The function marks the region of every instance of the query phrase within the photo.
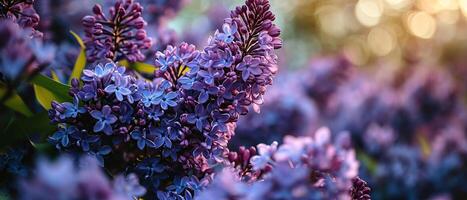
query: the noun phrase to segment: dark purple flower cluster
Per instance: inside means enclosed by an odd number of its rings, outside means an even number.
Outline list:
[[[261,144],[257,146],[258,151],[258,155],[252,156],[249,160],[254,170],[263,170],[269,168],[258,181],[249,182],[244,180],[242,171],[238,171],[238,167],[228,168],[220,173],[212,185],[202,192],[199,199],[240,199],[251,200],[256,199],[260,200],[264,199],[349,199],[357,193],[362,195],[356,199],[366,199],[360,197],[369,197],[366,186],[353,180],[357,176],[359,163],[356,159],[356,155],[350,144],[350,137],[345,134],[339,135],[335,141],[331,141],[330,129],[322,128],[317,131],[313,137],[299,137],[297,138],[289,136],[284,139],[284,144],[278,147],[277,142],[270,145]],[[240,152],[252,152],[244,150]]]
[[[143,7],[138,3],[131,0],[119,0],[113,5],[115,6],[109,8],[107,14],[104,12],[102,6],[98,4],[94,6],[93,11],[94,15],[90,16],[86,16],[82,19],[82,23],[86,30],[84,41],[86,46],[87,58],[90,61],[95,61],[99,59],[106,58],[117,61],[119,60],[126,59],[131,62],[142,61],[146,58],[142,51],[142,50],[151,48],[152,40],[148,37],[146,32],[144,29],[147,24],[142,15]]]
[[[367,182],[366,182],[359,177],[356,177],[352,179],[352,183],[351,194],[351,198],[355,200],[370,200],[371,198],[370,194],[371,188],[369,187],[368,186]]]
[[[60,149],[67,151],[83,151],[96,157],[102,163],[123,163],[119,165],[104,165],[112,172],[136,172],[150,192],[148,196],[164,199],[190,199],[209,177],[215,167],[223,162],[228,152],[227,145],[234,133],[235,124],[239,116],[247,113],[250,105],[257,106],[263,102],[262,98],[267,86],[271,84],[277,67],[277,58],[273,50],[281,47],[280,31],[272,22],[275,18],[269,10],[269,2],[264,0],[248,0],[244,6],[236,8],[223,26],[223,31],[215,33],[203,51],[197,51],[195,46],[183,43],[176,47],[169,46],[165,51],[156,53],[156,65],[159,69],[155,73],[155,79],[151,81],[136,78],[112,62],[97,66],[92,70],[83,70],[82,83],[73,79],[70,94],[74,97],[74,102],[53,103],[49,115],[53,123],[59,124],[59,129],[49,140]],[[116,8],[124,5],[117,3]],[[100,10],[98,5],[94,10]]]
[[[2,0],[0,3],[0,19],[9,19],[19,24],[21,27],[29,29],[34,33],[35,29],[39,22],[40,18],[36,12],[33,7],[34,0]]]
[[[118,176],[111,182],[101,170],[94,159],[89,158],[85,158],[80,161],[77,168],[72,159],[66,157],[62,157],[54,162],[48,162],[43,160],[39,162],[34,177],[29,180],[23,180],[20,185],[20,199],[29,200],[40,200],[63,199],[75,200],[82,199],[120,200],[128,200],[140,197],[146,192],[145,188],[139,185],[137,176],[133,174],[126,176]]]

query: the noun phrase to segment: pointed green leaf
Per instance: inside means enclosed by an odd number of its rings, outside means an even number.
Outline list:
[[[85,50],[82,48],[75,62],[75,64],[71,75],[69,81],[70,84],[72,82],[70,81],[74,78],[75,78],[79,79],[81,76],[81,74],[85,67],[86,63],[86,61]]]
[[[60,82],[60,79],[59,78],[55,72],[56,71],[51,70],[52,79],[58,82]]]
[[[20,96],[14,91],[10,94],[10,97],[3,102],[5,106],[6,106],[11,109],[24,115],[25,116],[32,116],[33,114]],[[1,85],[0,86],[0,100],[7,92],[7,88]]]
[[[72,99],[69,95],[68,93],[70,89],[70,86],[68,85],[63,84],[41,74],[34,76],[34,78],[30,82],[45,89],[52,93],[58,102],[68,101],[72,101]]]
[[[74,37],[82,49],[86,48],[85,47],[84,43],[81,38],[80,38],[78,34],[77,35],[74,31],[70,31],[70,32]]]
[[[75,62],[73,70],[69,80],[69,83],[71,83],[71,80],[74,78],[80,79],[81,74],[84,69],[86,65],[86,61],[85,48],[84,44],[82,40],[77,34],[72,31],[69,32],[75,37],[75,38],[81,47],[80,52]]]
[[[42,87],[37,85],[33,85],[34,90],[36,98],[39,103],[43,108],[47,110],[51,109],[51,103],[54,99],[55,100],[59,102],[63,102],[67,100],[62,99],[59,97],[55,95],[48,90]]]
[[[51,102],[54,100],[58,102],[64,102],[68,101],[69,102],[73,100],[68,94],[70,86],[63,84],[48,77],[40,74],[34,77],[31,81],[33,84],[34,89],[36,98],[42,107],[47,110],[51,108]]]
[[[141,62],[130,63],[126,60],[122,60],[118,62],[120,63],[119,64],[126,67],[134,70],[141,73],[149,74],[153,74],[155,70],[159,69],[156,66]]]
[[[34,142],[30,140],[31,141],[29,141],[32,146],[37,150],[42,153],[44,153],[50,150],[53,150],[54,148],[54,147],[51,143],[47,142],[35,143]]]
[[[141,73],[151,74],[155,72],[154,71],[158,68],[154,66],[146,63],[138,62],[136,63],[132,63],[132,68]]]

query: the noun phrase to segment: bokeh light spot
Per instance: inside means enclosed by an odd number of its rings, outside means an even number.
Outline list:
[[[359,0],[355,7],[355,13],[356,17],[360,23],[366,26],[373,26],[378,24],[382,15],[384,10],[384,6],[382,2],[378,0]]]
[[[373,28],[368,35],[367,40],[368,43],[370,48],[373,53],[379,56],[383,56],[388,54],[394,49],[395,45],[395,38],[393,34],[389,31],[384,28],[376,27],[378,28]]]
[[[434,18],[429,14],[425,12],[419,11],[420,12],[416,12],[409,14],[408,21],[408,26],[411,33],[416,36],[425,39],[427,39],[432,38],[436,30],[436,22]]]

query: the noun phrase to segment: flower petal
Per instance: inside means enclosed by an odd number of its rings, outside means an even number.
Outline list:
[[[104,128],[105,124],[100,120],[98,121],[97,121],[93,128],[93,131],[97,133],[98,132],[102,131]]]

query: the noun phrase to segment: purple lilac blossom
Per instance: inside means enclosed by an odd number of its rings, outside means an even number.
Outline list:
[[[40,17],[36,12],[33,6],[35,0],[4,0],[0,2],[0,19],[4,20],[5,19],[11,20],[19,25],[23,28],[27,29],[33,35],[37,36],[41,36],[42,34],[34,29],[39,25]]]
[[[108,14],[104,13],[102,6],[98,4],[94,5],[93,12],[94,15],[83,16],[82,23],[85,28],[85,35],[84,42],[86,46],[87,59],[90,61],[95,61],[99,59],[106,58],[116,61],[126,59],[131,62],[140,61],[144,60],[145,56],[141,50],[149,49],[152,43],[151,38],[148,37],[144,28],[147,24],[142,15],[143,7],[138,3],[132,0],[126,1],[115,1],[115,4],[108,9]]]
[[[367,182],[366,182],[359,177],[356,177],[352,179],[352,183],[351,194],[352,199],[357,200],[370,200],[371,198],[370,194],[371,188],[369,187],[368,186]]]
[[[314,58],[310,63],[308,68],[306,68],[307,71],[303,73],[302,80],[303,88],[305,93],[318,104],[318,108],[325,109],[330,106],[329,103],[332,102],[333,96],[337,93],[341,86],[345,84],[352,75],[352,71],[354,67],[348,59],[342,55],[337,56],[326,56]]]
[[[96,157],[109,171],[124,172],[135,172],[148,190],[147,197],[163,199],[191,199],[195,193],[209,181],[214,168],[223,163],[228,152],[227,144],[231,137],[239,116],[247,113],[250,105],[260,105],[267,86],[271,84],[277,68],[277,57],[273,50],[281,47],[280,30],[271,22],[276,18],[269,10],[269,2],[262,0],[248,0],[245,5],[237,8],[231,13],[231,17],[225,20],[227,27],[236,26],[238,31],[228,33],[234,39],[225,41],[218,35],[226,33],[217,31],[203,51],[196,50],[195,46],[184,43],[157,53],[155,62],[159,69],[154,72],[156,78],[151,81],[134,77],[117,64],[109,62],[104,65],[98,65],[92,70],[83,70],[82,83],[75,78],[72,82],[71,95],[79,99],[78,110],[84,108],[86,112],[77,114],[77,118],[67,117],[65,103],[53,102],[49,115],[53,123],[60,124],[60,132],[65,127],[75,126],[78,130],[69,137],[69,146],[61,145],[61,139],[51,137],[50,141],[64,151],[83,151]],[[256,67],[261,73],[251,73],[242,77],[242,71],[236,68],[251,59],[257,60]],[[106,165],[107,162],[122,163],[122,165]],[[101,10],[97,5],[96,10]]]
[[[456,137],[458,141],[466,141],[463,137],[458,136],[465,132],[465,122],[465,108],[460,99],[459,88],[454,83],[451,75],[442,69],[423,66],[415,66],[409,70],[403,71],[405,74],[403,82],[397,79],[382,82],[370,77],[364,76],[363,84],[351,87],[353,81],[343,88],[340,95],[342,109],[336,116],[343,117],[333,121],[343,123],[333,126],[339,130],[346,129],[352,133],[355,142],[362,150],[362,155],[369,155],[372,160],[370,163],[377,163],[375,168],[366,162],[361,168],[363,172],[361,176],[373,187],[372,196],[379,198],[383,197],[408,199],[413,198],[425,199],[441,195],[453,198],[459,198],[467,190],[458,183],[467,180],[467,176],[459,169],[465,166],[464,151],[461,142],[448,142],[450,147],[447,152],[437,147],[440,141],[454,141],[448,138]],[[353,103],[345,100],[354,96]],[[390,77],[395,75],[386,73],[384,77]],[[433,159],[440,156],[444,159]],[[441,182],[445,184],[436,184]]]
[[[138,182],[138,178],[133,174],[126,176],[117,176],[114,180],[112,184],[97,164],[96,160],[89,158],[83,158],[79,163],[77,167],[71,158],[63,156],[54,162],[50,162],[42,160],[38,163],[35,174],[31,179],[25,180],[21,180],[21,184],[19,185],[20,199],[29,200],[38,200],[71,199],[69,200],[88,199],[115,200],[134,199],[143,195],[146,191]]]
[[[254,170],[260,170],[266,167],[270,169],[257,180],[252,181],[243,179],[244,172],[237,167],[227,168],[222,172],[218,174],[213,183],[204,191],[199,195],[200,199],[258,200],[277,199],[369,199],[366,187],[359,182],[355,184],[354,178],[357,176],[358,166],[359,165],[354,151],[349,144],[350,136],[343,134],[338,136],[335,141],[331,141],[331,137],[329,129],[325,128],[321,128],[311,137],[303,137],[297,138],[289,136],[285,138],[284,144],[278,147],[276,142],[271,145],[267,145],[261,144],[257,146],[258,154],[253,156],[249,159]],[[253,153],[256,151],[247,151],[242,149],[243,154]],[[356,198],[353,198],[356,193],[362,194]],[[352,193],[351,188],[355,188]],[[247,154],[246,158],[251,157]]]
[[[264,104],[261,106],[262,112],[250,112],[244,117],[239,119],[235,133],[235,137],[233,137],[229,144],[232,148],[237,148],[240,146],[253,146],[259,143],[271,143],[274,141],[281,141],[285,134],[297,136],[302,136],[306,134],[311,130],[319,123],[317,118],[318,112],[315,105],[302,93],[295,89],[301,87],[300,83],[295,78],[297,74],[289,74],[287,75],[280,75],[276,78],[275,83],[268,91],[264,97]]]
[[[55,52],[55,48],[48,44],[44,44],[40,38],[32,37],[28,31],[22,28],[17,24],[8,20],[0,20],[0,35],[2,38],[2,42],[0,42],[0,80],[8,85],[17,85],[20,81],[38,73],[51,63],[54,57]]]

